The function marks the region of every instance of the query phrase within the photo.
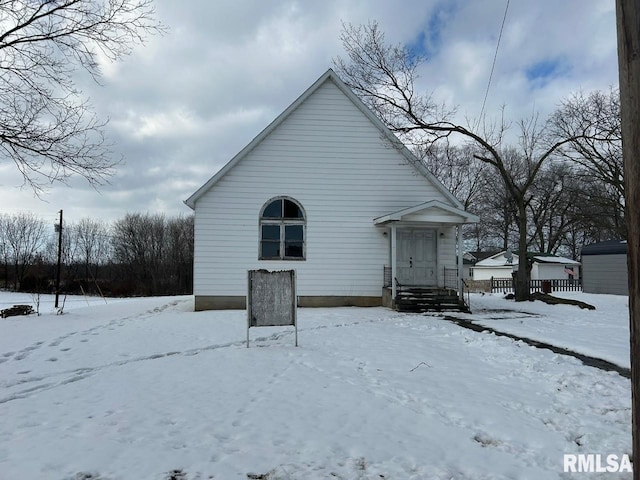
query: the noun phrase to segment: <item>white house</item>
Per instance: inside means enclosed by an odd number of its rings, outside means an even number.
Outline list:
[[[549,254],[534,254],[531,272],[531,280],[543,280],[578,279],[580,262],[575,261],[567,258]],[[483,260],[477,262],[472,269],[472,280],[488,280],[492,278],[511,278],[515,266],[517,269],[518,261],[518,255],[507,251],[503,251],[495,254]]]
[[[473,270],[476,263],[491,256],[495,255],[499,251],[494,250],[492,251],[473,251],[464,253],[463,258],[463,276],[464,280],[473,280]]]
[[[463,206],[408,150],[332,71],[328,70],[226,165],[184,202],[195,210],[194,292],[196,309],[245,308],[248,269],[296,270],[298,302],[300,306],[380,305],[385,295],[387,305],[394,296],[398,285],[444,286],[446,268],[455,270],[462,250],[461,226],[479,219],[463,210]]]

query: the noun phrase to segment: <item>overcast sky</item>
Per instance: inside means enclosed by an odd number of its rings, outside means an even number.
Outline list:
[[[156,0],[157,16],[170,30],[165,36],[152,38],[121,63],[104,65],[102,87],[79,77],[79,83],[101,116],[111,119],[106,133],[115,145],[114,155],[125,157],[110,184],[96,191],[83,180],[73,180],[70,186],[54,186],[39,200],[28,187],[20,188],[22,182],[13,165],[0,165],[0,212],[34,211],[47,220],[64,208],[65,219],[76,220],[87,217],[115,220],[130,212],[165,212],[168,216],[192,212],[182,203],[332,65],[332,59],[344,54],[339,39],[342,22],[361,24],[375,19],[391,43],[401,42],[428,53],[429,61],[421,73],[425,89],[447,104],[458,108],[460,122],[480,114],[507,0],[321,0],[228,0]],[[503,104],[509,118],[518,119],[537,111],[544,119],[564,97],[579,90],[607,89],[618,83],[614,0],[511,0],[486,106],[487,115],[497,115]]]

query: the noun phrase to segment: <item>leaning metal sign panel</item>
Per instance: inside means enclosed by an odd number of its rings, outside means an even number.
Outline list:
[[[249,344],[249,331],[250,327],[274,326],[295,326],[295,344],[298,345],[297,339],[296,296],[296,279],[294,270],[277,271],[257,270],[249,270],[248,274],[247,319],[248,323],[247,332],[247,348]]]

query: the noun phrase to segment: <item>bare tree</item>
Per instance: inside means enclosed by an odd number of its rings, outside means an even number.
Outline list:
[[[5,289],[9,288],[9,250],[7,238],[7,229],[8,215],[0,215],[0,255],[2,259],[4,286]]]
[[[165,265],[167,246],[167,222],[165,216],[161,214],[129,214],[114,223],[112,241],[115,261],[125,268],[130,278],[136,281],[142,292],[146,294],[158,294],[164,288],[166,276]]]
[[[517,233],[515,223],[515,212],[508,193],[501,178],[496,175],[487,175],[486,188],[482,191],[478,201],[478,210],[481,221],[473,226],[480,236],[476,243],[476,247],[478,251],[485,249],[493,250],[497,248],[507,250],[517,243]]]
[[[474,143],[479,150],[474,156],[494,168],[501,178],[514,208],[518,235],[519,262],[516,283],[516,300],[528,300],[530,269],[527,257],[528,227],[527,207],[530,200],[530,190],[543,164],[558,148],[573,139],[569,138],[551,139],[547,122],[539,123],[536,116],[519,122],[519,136],[517,147],[520,169],[514,171],[510,169],[510,159],[503,154],[512,151],[504,146],[504,138],[509,125],[503,119],[493,126],[480,121],[482,130],[455,124],[452,119],[454,111],[436,102],[430,94],[422,94],[417,91],[418,68],[426,58],[414,54],[403,45],[388,45],[376,22],[363,26],[343,25],[341,39],[348,59],[334,59],[334,65],[338,73],[348,86],[381,118],[384,123],[404,141],[411,144],[429,143],[456,134]]]
[[[531,200],[528,205],[531,226],[530,237],[530,243],[535,246],[537,251],[556,254],[561,247],[571,226],[579,220],[574,203],[580,190],[583,186],[576,177],[570,165],[564,162],[551,162],[539,173],[538,178],[532,188]]]
[[[619,91],[612,88],[609,92],[597,91],[586,94],[580,92],[563,101],[552,117],[552,127],[557,136],[574,139],[562,147],[559,152],[578,166],[585,174],[601,181],[606,186],[600,190],[602,194],[601,203],[607,210],[615,226],[615,238],[626,238],[626,227],[624,215],[625,205],[624,198],[625,192],[623,172],[622,140]]]
[[[36,259],[41,253],[46,241],[46,229],[45,224],[40,218],[33,214],[27,213],[21,213],[9,216],[5,216],[2,224],[4,228],[4,238],[7,245],[8,257],[14,269],[14,288],[18,289],[25,279],[26,275]]]
[[[466,209],[474,210],[475,203],[485,187],[487,167],[485,163],[478,160],[474,155],[476,153],[473,145],[464,145],[460,146],[452,145],[447,142],[416,145],[414,151],[429,170],[433,174],[460,200]]]
[[[153,18],[154,10],[152,0],[2,0],[0,4],[0,153],[6,161],[13,161],[21,173],[25,182],[38,194],[51,181],[64,181],[73,174],[78,174],[94,185],[99,185],[110,175],[117,162],[113,160],[104,136],[105,122],[98,119],[91,106],[74,84],[74,75],[79,66],[97,80],[100,76],[99,60],[115,61],[130,53],[133,46],[142,43],[147,35],[162,31],[163,27]]]
[[[475,147],[469,144],[460,146],[452,145],[448,142],[438,142],[440,143],[420,144],[413,146],[414,152],[422,161],[430,172],[452,193],[460,200],[466,210],[481,216],[482,221],[471,225],[465,225],[463,229],[464,239],[475,242],[477,251],[481,250],[487,238],[487,231],[484,217],[486,213],[484,199],[488,183],[492,179],[488,173],[488,165],[474,157]]]
[[[167,239],[166,268],[168,276],[174,280],[172,282],[173,288],[178,290],[170,293],[192,293],[193,259],[194,233],[194,215],[189,216],[181,216],[168,220],[167,225]]]
[[[83,218],[77,223],[71,226],[71,230],[76,253],[75,258],[83,270],[81,276],[84,280],[85,284],[90,284],[97,281],[99,277],[97,269],[108,261],[108,256],[110,240],[108,236],[108,226],[102,221],[89,218]]]

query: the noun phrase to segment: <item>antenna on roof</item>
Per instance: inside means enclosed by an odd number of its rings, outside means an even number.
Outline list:
[[[507,249],[505,253],[505,257],[508,265],[513,263],[513,254],[510,249]]]

